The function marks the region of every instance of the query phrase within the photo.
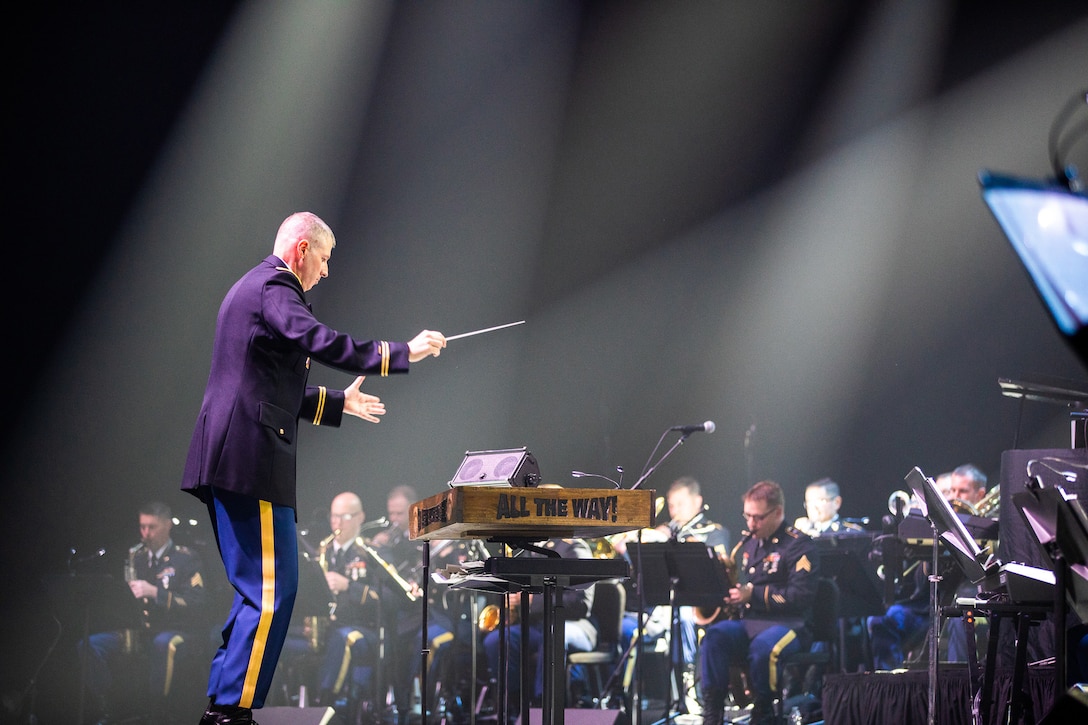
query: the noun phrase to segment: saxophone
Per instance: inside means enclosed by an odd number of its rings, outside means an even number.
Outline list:
[[[146,550],[143,542],[129,548],[125,562],[123,575],[126,582],[131,582],[137,580],[136,565],[136,556]],[[140,630],[129,628],[121,630],[122,640],[122,649],[125,654],[132,654],[137,652],[141,649]],[[146,598],[141,600],[142,622],[143,630],[150,629],[150,618],[149,603]]]
[[[307,615],[303,619],[303,633],[306,638],[312,652],[319,652],[324,650],[328,627],[330,622],[335,620],[336,601],[334,596],[330,596],[328,616]],[[341,531],[337,529],[319,542],[317,548],[317,562],[323,573],[328,573],[328,564],[327,551],[328,547]]]

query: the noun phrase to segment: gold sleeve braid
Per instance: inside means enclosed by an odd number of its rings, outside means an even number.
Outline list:
[[[380,342],[381,357],[380,374],[381,377],[386,377],[389,375],[390,363],[390,350],[389,343],[384,340]]]
[[[312,424],[316,426],[321,424],[327,397],[327,390],[326,386],[319,386],[319,396],[316,411],[313,419]]]

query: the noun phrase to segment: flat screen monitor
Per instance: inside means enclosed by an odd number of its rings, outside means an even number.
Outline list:
[[[1058,183],[1017,178],[983,170],[979,175],[982,196],[1022,263],[1058,330],[1077,353],[1082,363],[1088,366],[1088,195],[1072,191]]]

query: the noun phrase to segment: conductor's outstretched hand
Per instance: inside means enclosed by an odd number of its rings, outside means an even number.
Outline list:
[[[446,340],[443,334],[437,331],[423,330],[414,338],[408,343],[409,349],[409,361],[413,363],[417,362],[429,356],[437,357],[441,354],[441,350],[446,347]]]
[[[362,392],[360,388],[365,376],[358,376],[345,390],[344,412],[372,423],[379,423],[380,419],[376,416],[384,415],[386,411],[384,405],[378,397]]]

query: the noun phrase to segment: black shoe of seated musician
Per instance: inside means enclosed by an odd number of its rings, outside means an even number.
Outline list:
[[[252,717],[252,710],[248,708],[210,703],[200,721],[199,725],[257,725]]]
[[[724,720],[724,711],[725,697],[724,693],[715,689],[706,686],[703,690],[702,710],[703,710],[702,718],[703,725],[722,725]]]
[[[773,698],[762,696],[757,696],[753,704],[749,721],[750,725],[780,725],[781,721],[776,713]]]

